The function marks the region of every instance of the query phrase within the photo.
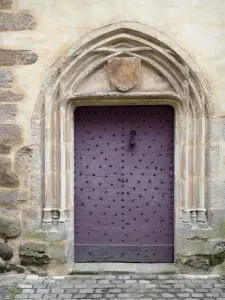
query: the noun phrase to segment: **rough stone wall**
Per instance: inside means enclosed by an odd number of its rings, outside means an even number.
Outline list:
[[[41,215],[40,203],[36,203],[35,194],[39,192],[35,183],[37,179],[30,174],[31,161],[38,160],[38,153],[34,153],[32,145],[35,140],[35,128],[31,128],[31,120],[42,84],[47,71],[56,60],[62,54],[76,41],[84,35],[95,29],[117,22],[128,21],[143,23],[160,31],[169,36],[190,54],[200,68],[211,87],[215,104],[215,114],[210,118],[209,127],[210,142],[208,154],[209,162],[207,171],[209,179],[207,187],[208,203],[208,214],[209,222],[215,230],[209,243],[205,245],[205,241],[197,240],[187,242],[179,239],[178,244],[182,254],[189,251],[190,255],[204,252],[206,254],[212,249],[217,240],[224,239],[225,235],[225,172],[224,168],[225,160],[224,150],[225,146],[225,102],[224,98],[225,90],[224,78],[225,66],[225,44],[224,40],[225,26],[224,20],[225,4],[224,0],[206,1],[172,0],[159,1],[153,0],[81,0],[48,1],[42,0],[0,0],[0,29],[1,33],[0,62],[0,214],[9,218],[14,218],[14,222],[20,221],[22,232],[16,239],[7,239],[7,244],[13,246],[14,251],[13,262],[19,263],[18,244],[44,242],[50,238],[43,232],[32,234],[32,230],[26,230],[38,225],[31,222]],[[52,245],[48,248],[49,256],[65,260],[62,239],[58,235],[58,240],[53,237]],[[5,237],[2,233],[2,243],[5,243]],[[54,249],[58,249],[56,255]]]
[[[29,180],[28,175],[25,171],[31,154],[31,149],[23,146],[27,143],[26,138],[28,132],[26,132],[26,124],[21,120],[24,120],[23,114],[18,118],[19,105],[24,106],[27,100],[26,91],[21,89],[17,84],[17,79],[16,72],[17,68],[32,64],[37,61],[37,55],[24,45],[20,44],[22,48],[18,49],[11,49],[11,46],[6,43],[1,43],[0,54],[0,240],[0,254],[1,260],[0,268],[2,271],[9,270],[23,271],[12,264],[6,263],[9,261],[18,263],[18,246],[22,238],[21,232],[22,222],[21,218],[24,206],[29,206]],[[30,14],[19,12],[14,5],[13,1],[7,0],[0,0],[0,32],[8,31],[9,35],[13,37],[13,32],[31,30],[35,28],[35,20]]]

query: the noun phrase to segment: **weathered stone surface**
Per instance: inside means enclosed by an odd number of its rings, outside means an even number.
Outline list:
[[[3,144],[0,144],[0,154],[9,154],[10,153],[10,149],[12,149],[8,146]]]
[[[160,92],[172,92],[174,91],[173,87],[166,77],[165,77],[159,72],[155,69],[142,61],[141,79],[139,81],[135,86],[133,90],[139,92],[137,91]]]
[[[17,217],[11,216],[5,214],[1,214],[0,217],[0,236],[7,239],[8,238],[14,238],[20,235],[21,231],[20,221],[19,221]]]
[[[31,234],[30,235],[31,238],[32,236],[32,239],[41,239],[43,235],[45,236],[45,234],[43,234],[43,231],[40,232],[40,228],[42,223],[42,207],[38,206],[34,207],[30,207],[22,211],[22,219],[24,231],[23,230],[24,236]]]
[[[8,264],[0,264],[0,273],[5,273],[10,272],[14,271],[12,272],[23,273],[25,270],[23,268],[14,264],[10,264],[12,263]]]
[[[135,85],[132,89],[133,92],[172,92],[174,91],[171,85],[168,80],[159,73],[153,68],[150,68],[148,64],[147,66],[142,62],[141,78]],[[107,65],[98,68],[93,72],[86,77],[84,81],[81,81],[77,88],[77,93],[92,93],[90,94],[99,93],[106,93],[115,91],[118,91],[117,88],[112,85],[107,73]],[[95,79],[98,78],[98,80]]]
[[[3,157],[2,159],[0,156],[0,187],[16,187],[19,185],[19,181],[17,175],[13,174],[10,170],[11,164],[9,159]]]
[[[1,172],[0,170],[0,187],[5,187],[14,188],[19,186],[19,180],[17,175],[10,172]]]
[[[32,170],[36,169],[36,171],[38,174],[41,167],[42,162],[43,150],[37,147],[37,145],[32,145],[32,162],[29,164],[28,165],[29,168],[32,168]]]
[[[16,216],[18,214],[18,210],[14,208],[0,207],[0,214],[3,214],[11,216]],[[1,199],[1,195],[0,197]]]
[[[11,9],[12,5],[12,0],[0,0],[0,9]]]
[[[4,171],[10,169],[11,167],[11,163],[10,159],[4,157],[0,157],[0,171]]]
[[[22,139],[20,127],[18,125],[6,124],[0,124],[0,144],[4,144],[11,145],[17,144],[22,142]]]
[[[113,58],[108,61],[108,75],[110,80],[115,87],[122,91],[127,91],[133,87],[135,86],[139,79],[141,74],[141,60],[137,58],[131,57],[115,57],[117,58]]]
[[[0,50],[0,66],[7,66],[22,65],[26,65],[35,63],[37,60],[37,55],[31,51],[27,50]]]
[[[12,87],[13,79],[12,73],[11,70],[7,69],[0,69],[0,87],[5,87],[7,88]]]
[[[0,102],[17,102],[23,99],[24,97],[24,95],[22,94],[17,94],[10,91],[0,91]]]
[[[23,172],[21,171],[26,171],[30,169],[32,160],[32,156],[33,150],[29,147],[23,147],[16,153],[15,160],[15,167],[16,171]]]
[[[23,30],[34,29],[35,25],[35,21],[34,19],[31,15],[23,13],[18,14],[8,13],[0,13],[0,31],[16,31]]]
[[[212,249],[211,244],[207,243],[208,240],[206,241],[202,239],[188,239],[180,238],[176,237],[175,244],[176,242],[177,251],[177,255],[180,256],[190,256],[200,254],[208,254],[210,253]]]
[[[191,257],[186,260],[185,265],[191,266],[191,267],[204,270],[209,270],[210,266],[210,259],[207,257],[195,256],[193,256]]]
[[[15,119],[17,111],[16,105],[6,104],[2,104],[4,105],[0,105],[0,118],[1,122],[9,121],[13,121]]]
[[[209,121],[209,140],[212,142],[225,141],[225,117],[219,117],[217,118],[210,118]]]
[[[8,244],[4,243],[0,243],[0,256],[4,261],[8,261],[12,259],[11,258],[13,257],[13,251],[12,246],[11,248]]]
[[[33,204],[38,205],[41,203],[41,198],[42,196],[40,192],[42,186],[44,181],[42,180],[44,180],[43,175],[39,172],[35,172],[32,168],[31,179],[31,200]]]
[[[6,190],[2,189],[4,190],[0,190],[0,205],[10,206],[14,206],[20,204],[21,204],[27,201],[27,194],[25,191],[15,190]]]
[[[209,145],[206,152],[206,157],[208,165],[207,166],[208,176],[213,178],[214,176],[218,176],[219,172],[221,151],[220,147],[217,143],[217,145]]]
[[[40,122],[37,122],[33,120],[32,119],[31,128],[31,143],[36,145],[40,146],[40,142],[42,138],[43,141],[42,134],[43,134],[41,130],[41,126],[44,125]]]
[[[223,263],[225,260],[225,251],[220,252],[207,254],[204,255],[202,254],[190,256],[184,256],[177,259],[176,262],[177,265],[181,265],[181,269],[183,264],[183,266],[191,267],[193,270],[197,270],[208,271],[212,269],[212,268]]]
[[[225,232],[225,214],[224,205],[223,207],[214,209],[209,209],[208,211],[209,219],[209,223],[212,228],[217,231],[217,237],[222,237],[224,240]]]
[[[85,81],[80,81],[82,82],[78,85],[77,90],[80,93],[87,93],[91,92],[92,93],[100,92],[104,92],[106,93],[111,91],[114,90],[116,91],[116,88],[113,87],[111,83],[108,76],[107,71],[107,67],[100,66],[100,67],[86,77]],[[95,79],[98,78],[98,80]]]
[[[0,187],[7,187],[14,188],[19,186],[19,180],[17,175],[13,173],[8,170],[1,170],[0,168]]]
[[[224,253],[224,257],[225,255],[225,241],[220,241],[222,242],[219,242],[215,245],[213,249],[212,254]]]
[[[47,254],[47,249],[46,245],[42,244],[38,244],[30,243],[31,244],[26,244],[20,245],[19,250],[19,256],[21,260],[21,264],[26,266],[30,265],[34,265],[39,266],[49,264],[50,259],[48,255]]]
[[[66,245],[61,243],[52,243],[48,246],[48,250],[49,256],[53,259],[55,259],[62,262],[66,262],[67,259],[66,254]]]
[[[225,185],[224,181],[220,180],[212,180],[211,178],[209,179],[208,180],[208,187],[206,195],[208,196],[208,198],[210,201],[211,208],[219,208],[224,205],[225,191]]]
[[[14,188],[18,186],[19,184],[19,180],[17,175],[11,172],[11,163],[9,159],[4,157],[0,157],[0,187],[9,187]],[[3,199],[7,197],[6,195]],[[0,191],[0,193],[2,192],[4,191]],[[10,204],[9,202],[8,204]]]

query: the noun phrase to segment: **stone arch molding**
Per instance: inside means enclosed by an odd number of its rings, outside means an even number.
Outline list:
[[[176,114],[175,151],[175,198],[178,221],[183,226],[190,226],[197,229],[202,228],[208,228],[206,215],[207,203],[205,196],[206,168],[205,154],[208,140],[207,133],[207,120],[209,115],[213,113],[213,105],[209,87],[193,61],[180,47],[160,32],[138,23],[131,23],[127,22],[110,25],[92,32],[77,42],[64,54],[60,57],[50,69],[46,76],[33,117],[33,128],[38,128],[37,149],[41,153],[39,169],[39,186],[43,200],[39,200],[43,207],[43,227],[56,229],[59,224],[64,224],[73,219],[74,191],[74,172],[73,159],[74,155],[73,122],[73,112],[75,107],[81,105],[95,105],[146,104],[169,104],[173,106]],[[141,81],[138,86],[126,92],[120,92],[110,85],[106,70],[108,59],[122,56],[139,58],[143,66]],[[158,79],[154,80],[156,89],[152,86],[146,88],[142,81],[146,78],[145,83],[149,83],[155,75]],[[164,80],[165,84],[158,87],[157,82]]]

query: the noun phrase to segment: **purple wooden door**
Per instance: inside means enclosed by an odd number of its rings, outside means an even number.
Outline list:
[[[80,107],[76,109],[75,114],[75,262],[141,262],[145,263],[162,262],[173,262],[174,242],[174,112],[172,107],[168,106],[155,106]],[[136,131],[136,135],[131,137],[131,130]]]

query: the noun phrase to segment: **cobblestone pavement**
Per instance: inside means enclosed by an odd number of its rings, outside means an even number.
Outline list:
[[[26,275],[20,275],[16,274],[18,275],[0,275],[0,300],[6,300],[4,299],[10,300],[14,300],[15,297],[14,296],[19,292],[21,292],[21,288],[19,288],[19,284],[22,284],[25,280],[26,279]]]
[[[0,275],[0,299],[24,299],[28,300],[33,299],[104,299],[130,299],[128,300],[137,299],[174,299],[198,300],[205,299],[225,300],[225,278],[217,276],[208,276],[204,275],[200,276],[184,275],[83,275],[69,276],[39,277],[35,275],[22,276],[4,275]]]

